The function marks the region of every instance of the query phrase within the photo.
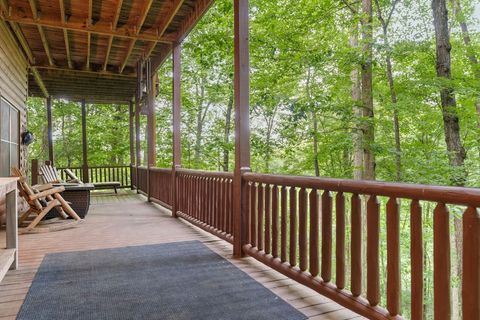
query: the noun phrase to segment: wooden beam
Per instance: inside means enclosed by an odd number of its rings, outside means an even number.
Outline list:
[[[49,95],[48,91],[37,69],[38,68],[32,67],[31,70],[34,77],[35,81],[39,87],[42,92],[44,96],[44,97],[48,97]]]
[[[76,75],[83,76],[81,75],[89,74],[98,76],[98,78],[108,78],[112,79],[127,78],[136,78],[136,74],[121,74],[113,72],[104,71],[82,70],[63,68],[54,66],[34,65],[33,67],[37,69],[52,70],[60,72],[63,74]]]
[[[117,30],[118,21],[120,16],[121,10],[123,4],[123,0],[118,0],[117,7],[112,24],[112,30],[115,31]],[[103,68],[103,71],[106,71],[108,64],[110,54],[114,37],[115,36],[110,36],[105,57]]]
[[[181,44],[176,43],[172,48],[173,52],[172,60],[173,66],[173,84],[172,82],[173,92],[172,94],[173,98],[172,109],[173,119],[172,123],[173,129],[173,134],[172,147],[173,151],[172,166],[172,216],[177,218],[178,202],[176,191],[176,170],[181,167],[181,120]]]
[[[40,35],[41,40],[50,66],[54,66],[54,64],[50,50],[48,42],[43,29],[41,26],[36,26],[38,27],[38,31]]]
[[[171,4],[171,6],[168,12],[165,16],[159,17],[157,17],[157,21],[156,21],[155,25],[159,25],[157,31],[157,33],[160,37],[163,36],[171,22],[185,1],[183,0],[174,0]]]
[[[153,1],[154,0],[145,0],[144,6],[142,10],[142,15],[140,16],[136,26],[136,34],[139,35],[140,33]],[[136,42],[136,40],[132,40],[129,46],[129,48],[120,69],[120,73],[123,73],[123,70],[127,64],[134,47]]]
[[[82,169],[83,175],[82,180],[87,183],[89,182],[88,167],[88,156],[87,152],[88,148],[87,141],[87,133],[86,118],[87,114],[86,109],[86,102],[84,98],[81,102],[82,125],[82,160],[83,158]]]
[[[139,16],[136,27],[136,33],[137,35],[141,33],[141,30],[145,21],[145,20],[148,15],[150,9],[153,2],[153,0],[145,0],[144,5],[142,9],[142,14]]]
[[[132,39],[142,41],[155,41],[168,44],[171,44],[174,40],[175,35],[164,35],[163,37],[159,37],[156,33],[147,32],[136,34],[136,27],[132,29],[127,27],[117,28],[116,30],[112,30],[111,25],[107,25],[98,23],[94,25],[87,25],[84,23],[77,21],[66,21],[63,25],[60,20],[51,20],[40,18],[37,20],[19,15],[9,15],[2,11],[1,18],[6,21],[19,23],[19,24],[39,26],[60,29],[66,29],[70,31],[87,32],[100,35]]]
[[[112,25],[112,30],[117,30],[118,21],[120,16],[121,11],[123,3],[123,0],[118,0],[116,12],[115,11],[114,19]]]
[[[65,10],[64,0],[59,0],[60,15],[61,23],[64,24],[65,24],[66,21]]]
[[[130,40],[130,42],[129,46],[127,50],[127,52],[123,61],[120,68],[119,73],[122,74],[127,64],[134,47],[136,42],[135,40]]]
[[[69,41],[68,30],[64,29],[63,31],[64,35],[64,42],[66,53],[68,65],[68,66],[71,70],[73,68],[72,59],[71,61],[70,46]]]
[[[250,171],[250,135],[249,112],[249,74],[250,70],[249,61],[249,0],[234,0],[234,86],[235,108],[235,166],[233,184],[234,249],[234,256],[239,257],[243,256],[243,245],[246,244],[246,228],[245,221],[248,208],[247,197],[247,184],[243,177],[244,173]]]
[[[37,20],[39,16],[37,6],[36,8],[36,4],[35,0],[28,0],[30,6],[31,12],[32,10],[32,15],[35,21],[36,20]]]
[[[90,62],[91,40],[91,34],[89,31],[87,34],[87,51],[86,64],[85,68],[86,70],[90,70]]]
[[[158,24],[157,33],[160,38],[164,35],[168,27],[180,8],[183,4],[185,0],[174,0],[171,4],[169,11],[163,16],[158,16],[156,21],[154,25],[157,26]],[[145,52],[146,52],[144,59],[148,59],[151,55],[157,44],[157,42],[152,42],[147,47]]]
[[[53,97],[49,96],[46,99],[47,119],[47,127],[48,147],[48,154],[49,158],[48,158],[52,165],[54,165],[54,161],[53,142],[53,135],[52,114],[52,98]]]
[[[213,4],[214,0],[199,0],[195,2],[195,5],[191,12],[187,15],[183,21],[181,26],[178,31],[176,36],[175,41],[180,43],[184,40],[202,17],[208,10],[211,5]]]
[[[110,36],[109,39],[107,47],[107,52],[106,50],[105,58],[102,70],[105,71],[106,71],[108,63],[111,50],[113,41],[113,36]]]
[[[88,0],[88,10],[87,25],[92,25],[93,23],[92,19],[93,13],[93,2],[92,0]]]

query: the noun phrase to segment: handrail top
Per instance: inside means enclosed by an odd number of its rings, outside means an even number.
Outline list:
[[[480,207],[480,188],[474,188],[428,185],[390,182],[358,180],[327,178],[307,176],[302,176],[280,175],[245,172],[242,177],[249,182],[282,185],[280,186],[318,189],[339,192],[345,192],[362,195],[373,195],[416,200],[434,201],[439,203],[465,205]]]
[[[232,172],[218,172],[214,171],[198,170],[181,168],[176,170],[177,173],[186,175],[186,174],[204,177],[221,178],[233,179],[234,176]]]

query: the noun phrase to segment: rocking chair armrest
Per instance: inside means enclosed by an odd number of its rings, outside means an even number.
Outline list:
[[[29,196],[30,200],[36,200],[40,198],[47,197],[45,196],[51,195],[62,192],[66,189],[62,186],[58,186],[60,187],[56,187],[43,191]]]
[[[38,192],[41,192],[50,189],[54,188],[53,187],[53,185],[49,183],[45,184],[41,184],[33,185],[32,188],[33,189]]]

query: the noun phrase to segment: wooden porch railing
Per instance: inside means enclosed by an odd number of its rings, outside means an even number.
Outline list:
[[[462,311],[463,319],[478,319],[480,315],[480,242],[480,190],[476,189],[305,177],[244,173],[242,177],[247,189],[246,215],[243,219],[243,252],[296,281],[309,287],[350,309],[371,319],[387,319],[402,318],[402,277],[410,277],[410,313],[412,319],[423,319],[425,311],[425,273],[433,271],[433,310],[435,319],[450,319],[452,312],[451,290],[454,281],[451,277],[451,241],[454,215],[463,221],[463,249],[456,255],[464,257],[459,275],[461,279]],[[138,167],[138,188],[148,194],[147,180],[150,179],[150,198],[171,206],[173,190],[177,203],[177,215],[195,225],[232,243],[234,222],[233,209],[233,174],[181,169],[177,169],[175,179],[176,191],[172,187],[172,170]],[[424,237],[427,227],[433,234],[433,260],[432,268],[424,267],[424,257],[430,247],[424,247]],[[401,243],[409,247],[408,268],[401,264]],[[402,236],[402,225],[407,225],[410,238]],[[385,266],[380,266],[383,258],[386,262]]]
[[[132,186],[131,177],[131,166],[89,166],[88,169],[89,180],[87,180],[91,183],[98,183],[103,182],[116,181],[120,182],[122,188],[129,188]],[[73,171],[75,175],[85,181],[83,170],[83,167],[69,167],[69,169]],[[64,171],[67,168],[58,167],[57,169],[61,176],[62,180],[68,180]]]

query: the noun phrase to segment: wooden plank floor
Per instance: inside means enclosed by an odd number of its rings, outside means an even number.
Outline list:
[[[171,218],[170,212],[156,205],[147,203],[144,198],[132,192],[123,190],[117,195],[110,193],[101,193],[93,196],[90,211],[85,222],[78,228],[42,234],[20,235],[19,259],[20,265],[19,270],[9,271],[4,279],[0,284],[0,320],[15,319],[42,259],[48,253],[97,249],[172,242],[178,241],[197,240],[201,241],[210,248],[224,257],[312,319],[361,319],[358,315],[273,270],[251,258],[235,259],[231,257],[231,245],[179,219]],[[5,231],[0,231],[0,245],[4,246]]]

